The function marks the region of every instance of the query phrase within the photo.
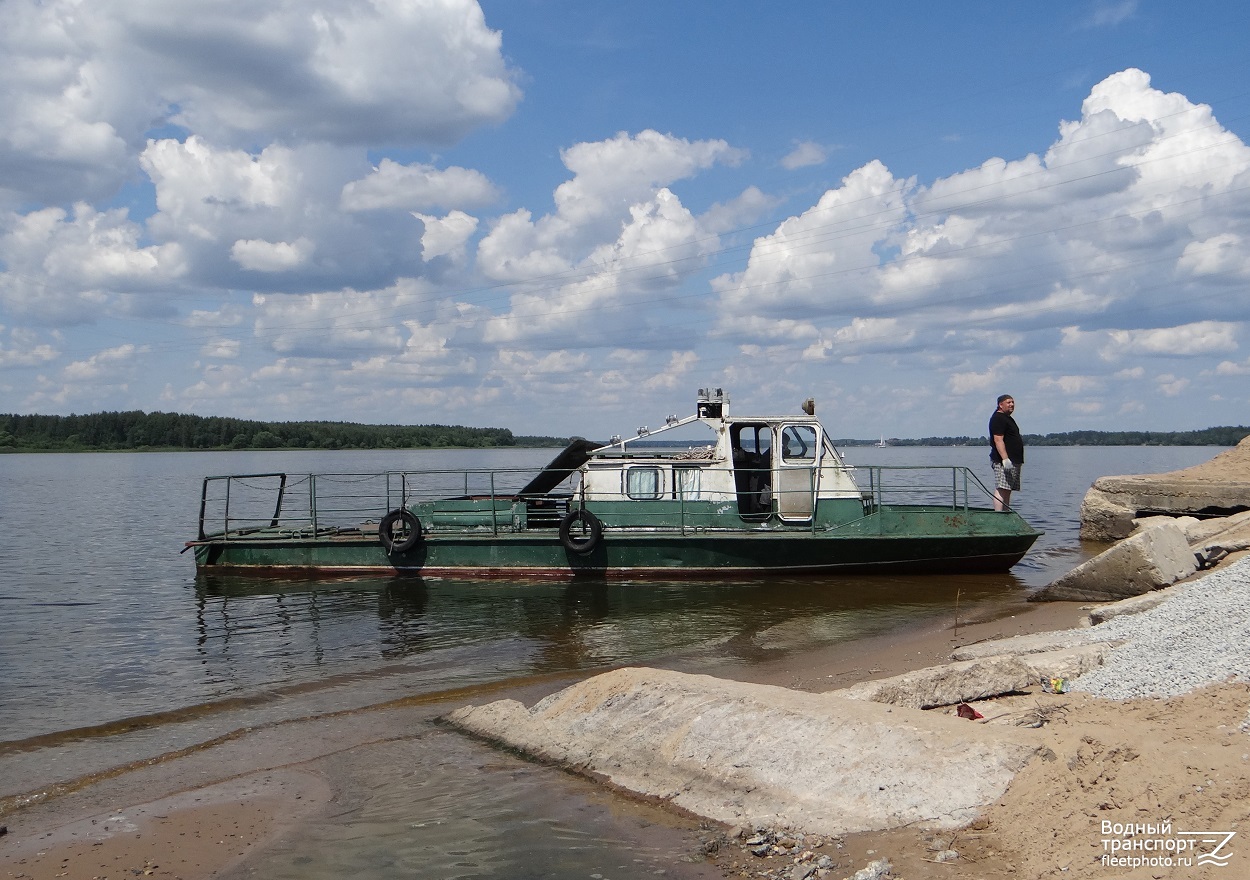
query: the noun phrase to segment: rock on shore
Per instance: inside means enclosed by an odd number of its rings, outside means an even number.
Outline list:
[[[1106,477],[1094,481],[1081,506],[1081,538],[1117,544],[1065,574],[1030,597],[1031,601],[1083,601],[1110,602],[1164,588],[1216,563],[1229,553],[1250,548],[1250,436],[1236,446],[1197,466],[1164,474]]]
[[[1029,597],[1031,601],[1077,601],[1114,602],[1125,598],[1145,595],[1183,580],[1198,571],[1214,567],[1230,554],[1250,549],[1250,510],[1225,517],[1208,518],[1156,516],[1135,520],[1136,532],[1097,556],[1077,566]]]
[[[446,720],[463,730],[539,758],[600,777],[624,789],[730,825],[799,828],[828,835],[906,826],[953,828],[968,823],[981,807],[997,798],[1038,747],[1016,730],[972,724],[956,716],[855,700],[836,694],[817,694],[648,668],[629,668],[599,675],[544,699],[530,709],[508,700],[453,711]]]
[[[1122,541],[1098,556],[1076,567],[1030,597],[1030,601],[1084,601],[1107,602],[1139,595],[1168,586],[1193,574],[1197,569],[1197,558],[1181,528],[1172,521],[1157,523]]]
[[[1100,477],[1094,483],[1082,502],[1080,535],[1083,540],[1110,542],[1128,537],[1135,528],[1134,520],[1144,515],[1161,514],[1176,516],[1191,514],[1218,515],[1250,510],[1250,437],[1246,437],[1235,447],[1216,456],[1210,461],[1186,469],[1160,474]]]

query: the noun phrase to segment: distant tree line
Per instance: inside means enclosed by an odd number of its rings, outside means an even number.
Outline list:
[[[196,450],[304,448],[333,449],[552,447],[565,445],[570,438],[513,434],[509,429],[438,425],[369,425],[341,422],[266,422],[171,413],[132,411],[63,416],[0,414],[0,451],[94,451],[151,449]],[[1250,434],[1250,427],[1225,426],[1185,432],[1089,431],[1025,435],[1026,446],[1234,446]],[[951,436],[910,439],[890,438],[891,446],[988,446],[988,437]],[[875,440],[842,439],[834,442],[840,446],[875,446]]]
[[[132,411],[63,416],[0,414],[0,451],[95,451],[153,449],[200,450],[300,448],[325,449],[381,449],[396,448],[562,446],[568,439],[539,436],[516,436],[508,429],[437,425],[369,425],[340,422],[265,422],[171,413]]]
[[[1238,426],[1222,426],[1192,431],[1170,432],[1121,431],[1079,431],[1045,434],[1024,434],[1024,441],[1026,446],[1235,446],[1250,433],[1250,427]],[[918,439],[889,439],[889,445],[904,446],[938,446],[989,445],[988,436],[964,437],[929,437]],[[874,441],[853,441],[843,445],[869,445]]]
[[[1144,432],[1122,431],[1108,432],[1080,431],[1041,435],[1026,435],[1025,443],[1040,446],[1053,445],[1103,446],[1114,445],[1149,446],[1235,446],[1250,433],[1250,427],[1238,426],[1220,426],[1200,430],[1181,432]]]

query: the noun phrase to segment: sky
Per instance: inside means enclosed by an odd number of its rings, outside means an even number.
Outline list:
[[[793,413],[810,396],[833,437],[981,436],[999,393],[1013,394],[1022,431],[1179,430],[1250,423],[1250,8],[1241,3],[1080,0],[1060,4],[819,2],[492,0],[0,0],[0,412],[57,414],[136,409],[256,419],[506,427],[518,434],[604,437],[693,412],[698,388],[724,387],[737,415]]]

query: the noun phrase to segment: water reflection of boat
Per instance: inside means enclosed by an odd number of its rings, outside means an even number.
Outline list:
[[[578,439],[524,484],[518,472],[499,470],[412,471],[375,474],[254,474],[204,478],[197,540],[187,542],[201,571],[415,572],[426,576],[499,577],[595,574],[629,578],[885,569],[919,571],[1005,570],[1019,561],[1040,535],[1014,512],[993,512],[988,489],[965,467],[849,467],[808,405],[800,415],[730,417],[728,397],[718,389],[701,391],[693,415],[602,445]],[[688,426],[703,431],[699,442],[668,444],[655,437]]]
[[[730,576],[700,581],[651,579],[635,582],[601,579],[427,579],[419,576],[289,577],[197,574],[197,652],[210,675],[237,685],[248,680],[267,691],[279,684],[300,689],[317,687],[304,670],[319,667],[337,670],[329,684],[341,683],[340,673],[358,680],[412,674],[422,677],[422,688],[495,680],[503,674],[541,674],[625,663],[695,651],[700,663],[721,660],[754,662],[815,645],[853,640],[922,620],[949,617],[958,596],[964,612],[989,618],[1018,609],[1024,586],[1012,572],[922,576],[867,574]]]

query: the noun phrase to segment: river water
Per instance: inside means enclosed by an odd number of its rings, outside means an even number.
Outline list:
[[[1093,480],[1104,474],[1165,472],[1208,460],[1221,449],[1188,447],[1030,448],[1023,490],[1012,497],[1023,517],[1046,534],[1021,564],[1006,574],[963,577],[857,576],[666,583],[479,583],[367,576],[329,581],[198,576],[182,543],[194,535],[202,475],[230,473],[403,470],[467,467],[541,467],[556,450],[56,454],[0,456],[0,778],[0,798],[34,792],[132,761],[146,761],[246,728],[361,709],[405,697],[464,689],[470,703],[474,689],[625,664],[666,662],[686,669],[754,663],[790,652],[880,634],[948,615],[957,599],[968,609],[1010,605],[1091,555],[1077,540],[1079,503]],[[353,874],[360,877],[651,876],[667,855],[647,852],[610,806],[548,773],[490,762],[488,749],[431,726],[398,743],[408,782],[358,767],[351,784],[366,807],[267,857],[260,875],[314,878]],[[847,448],[851,464],[963,464],[990,481],[984,448]]]

